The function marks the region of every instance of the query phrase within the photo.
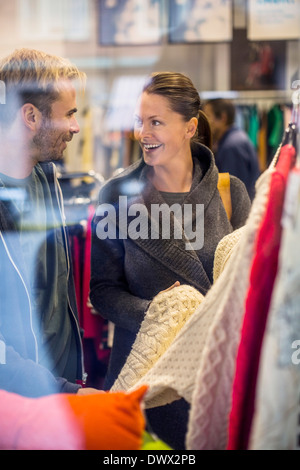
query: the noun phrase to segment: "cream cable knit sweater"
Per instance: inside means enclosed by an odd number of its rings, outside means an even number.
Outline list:
[[[142,324],[127,360],[111,390],[127,390],[131,387],[153,367],[156,362],[168,348],[185,323],[194,312],[203,299],[205,297],[193,287],[186,285],[181,285],[170,290],[162,292],[155,296],[146,313],[145,318]]]
[[[250,271],[255,248],[255,239],[266,208],[268,197],[272,170],[268,169],[261,175],[256,185],[256,196],[252,204],[252,208],[240,239],[227,263],[223,272],[207,295],[206,301],[202,305],[211,319],[202,349],[194,383],[188,429],[186,440],[187,449],[204,449],[221,450],[226,449],[228,421],[231,407],[232,389],[234,377],[236,357],[244,313],[244,305],[248,288]]]
[[[267,200],[272,169],[268,169],[260,177],[256,185],[256,196],[252,204],[252,208],[237,245],[229,250],[234,256],[228,258],[223,273],[216,281],[195,311],[172,340],[170,345],[147,372],[133,384],[136,376],[134,372],[130,374],[132,387],[135,388],[142,384],[149,384],[149,389],[145,398],[145,406],[149,408],[166,404],[183,397],[191,404],[190,416],[187,437],[187,449],[226,449],[228,416],[230,410],[232,385],[234,373],[236,353],[240,336],[240,331],[244,310],[244,304],[253,254],[255,237],[264,213]],[[112,390],[128,388],[123,378],[123,369]],[[133,349],[137,349],[136,343]]]

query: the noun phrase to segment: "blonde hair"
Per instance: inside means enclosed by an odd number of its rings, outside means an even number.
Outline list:
[[[81,90],[85,88],[86,75],[67,59],[40,51],[33,49],[22,48],[14,51],[14,52],[0,61],[0,80],[4,83],[5,89],[5,105],[1,105],[1,109],[0,118],[2,122],[10,121],[16,113],[17,109],[27,102],[34,104],[42,113],[49,116],[51,109],[51,104],[58,99],[60,83],[64,80],[78,80]]]

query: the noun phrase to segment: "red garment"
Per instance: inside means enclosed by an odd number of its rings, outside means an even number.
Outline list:
[[[93,339],[98,360],[108,361],[110,349],[105,347],[101,348],[101,345],[105,342],[104,339],[107,327],[107,323],[101,315],[92,313],[92,308],[89,301],[91,270],[91,225],[95,210],[92,205],[89,208],[86,234],[84,250],[83,270],[82,293],[82,323],[84,331],[84,339]]]
[[[76,299],[77,303],[79,320],[80,326],[82,323],[81,298],[81,282],[80,253],[80,242],[77,236],[72,236],[70,243],[72,254],[73,273],[75,290]]]
[[[96,317],[91,315],[91,309],[89,305],[89,299],[90,267],[91,245],[91,222],[93,217],[94,211],[93,207],[91,205],[88,210],[88,216],[86,232],[84,251],[83,260],[83,266],[82,289],[82,304],[83,318],[84,338],[90,338],[95,336],[95,334],[99,328],[95,325]]]
[[[256,250],[252,265],[245,307],[245,314],[241,334],[241,339],[237,355],[235,376],[233,385],[232,404],[229,422],[227,450],[244,450],[248,449],[248,443],[255,403],[256,381],[258,372],[260,355],[263,338],[274,282],[276,277],[281,234],[281,219],[285,192],[288,175],[295,162],[295,149],[290,145],[285,145],[281,150],[275,170],[271,177],[269,198],[265,215],[257,235]]]

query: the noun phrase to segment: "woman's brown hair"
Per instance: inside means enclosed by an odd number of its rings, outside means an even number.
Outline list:
[[[193,139],[205,145],[211,149],[212,145],[212,138],[210,125],[206,116],[200,108],[201,106],[201,102],[199,94],[192,82],[190,78],[183,74],[178,72],[156,72],[151,74],[143,88],[143,92],[160,95],[168,99],[171,109],[182,116],[187,123],[191,118],[196,117],[198,121],[198,129]]]

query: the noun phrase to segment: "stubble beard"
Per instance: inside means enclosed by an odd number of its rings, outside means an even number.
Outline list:
[[[63,159],[63,151],[58,150],[58,148],[53,145],[54,131],[45,120],[39,131],[33,139],[33,151],[35,160],[40,162],[55,161]]]

